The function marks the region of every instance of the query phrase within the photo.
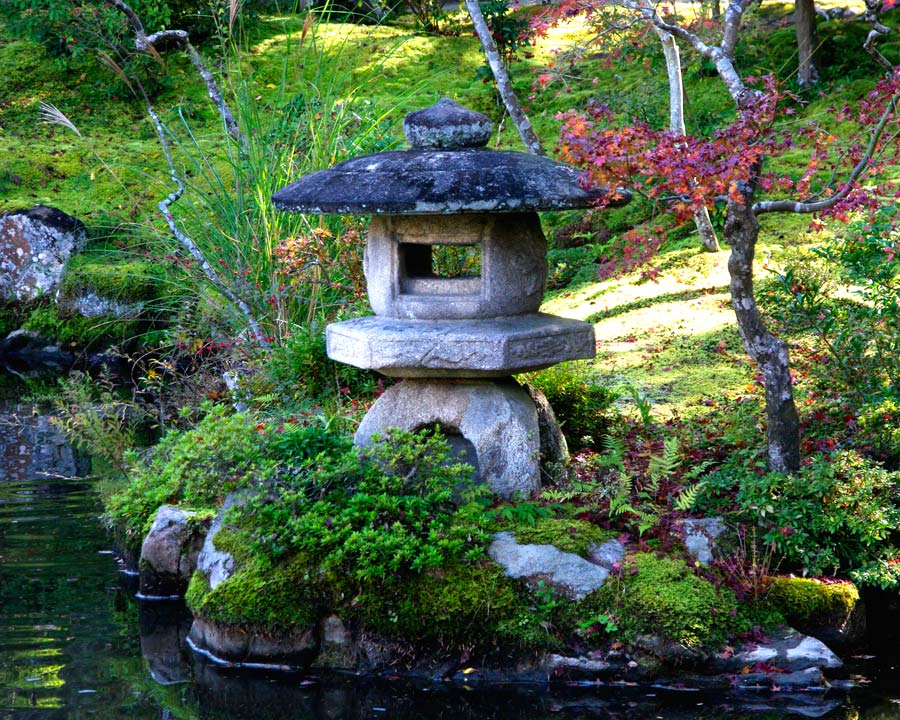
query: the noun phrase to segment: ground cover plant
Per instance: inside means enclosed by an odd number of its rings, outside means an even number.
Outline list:
[[[736,104],[715,77],[715,58],[684,54],[686,123],[696,137],[677,140],[667,132],[661,54],[651,42],[583,51],[577,41],[592,38],[590,28],[564,24],[548,31],[575,53],[552,55],[553,67],[529,75],[551,57],[544,39],[513,63],[512,80],[548,147],[564,112],[563,155],[635,184],[667,174],[684,179],[675,190],[648,182],[633,205],[587,218],[557,214],[543,219],[554,241],[548,311],[591,321],[598,331],[598,359],[525,377],[554,402],[574,458],[541,495],[516,501],[457,504],[452,491],[466,486],[465,469],[433,463],[443,451],[434,438],[394,438],[378,458],[367,458],[346,447],[353,423],[380,388],[377,378],[329,363],[321,348],[324,323],[364,311],[360,258],[364,225],[335,219],[284,218],[267,203],[272,190],[294,177],[349,156],[396,146],[402,114],[436,100],[440,88],[493,117],[501,127],[491,145],[508,148],[518,142],[489,84],[471,82],[482,62],[475,39],[419,33],[408,19],[376,27],[342,25],[317,15],[263,16],[240,35],[216,34],[200,51],[228,71],[221,79],[247,147],[227,132],[182,53],[167,50],[138,77],[161,121],[151,122],[124,64],[115,89],[90,65],[50,63],[42,47],[26,39],[0,40],[0,68],[34,71],[41,80],[37,95],[18,82],[0,89],[0,147],[12,160],[0,176],[4,208],[36,200],[96,206],[89,219],[110,227],[95,247],[151,263],[177,288],[165,354],[157,347],[141,374],[147,400],[172,394],[183,379],[215,406],[154,413],[171,431],[150,451],[121,452],[135,438],[102,433],[127,409],[120,397],[70,385],[60,417],[71,433],[111,456],[129,477],[108,483],[107,516],[134,548],[158,504],[171,502],[213,513],[231,491],[251,490],[256,494],[220,541],[237,555],[242,570],[218,592],[196,577],[188,600],[197,613],[246,627],[303,624],[341,597],[353,597],[353,619],[365,627],[459,650],[467,641],[537,650],[584,643],[627,642],[653,628],[690,647],[724,642],[727,631],[800,613],[777,592],[768,604],[769,576],[781,573],[851,577],[863,586],[896,589],[898,553],[895,208],[887,202],[871,216],[846,207],[848,226],[761,217],[744,267],[775,340],[793,353],[791,388],[798,406],[796,467],[773,467],[763,448],[771,374],[746,355],[734,323],[734,277],[724,253],[703,253],[695,236],[653,213],[674,195],[687,219],[702,199],[726,242],[725,214],[754,208],[752,193],[790,186],[805,195],[815,170],[781,135],[815,119],[840,141],[850,138],[850,119],[830,120],[827,107],[865,103],[879,80],[877,65],[863,71],[865,24],[821,23],[820,91],[791,87],[793,34],[765,4],[732,46],[733,58],[758,76],[774,72],[782,82],[781,105],[793,113],[776,124],[773,105],[761,103],[731,127]],[[580,555],[609,538],[621,538],[627,553],[608,589],[579,603],[568,602],[547,585],[522,586],[483,562],[483,547],[494,530],[510,530],[521,542],[550,543]],[[171,210],[246,312],[238,311],[155,217],[155,204],[172,190],[163,150],[154,135],[161,126],[186,193]],[[685,552],[682,520],[714,512],[733,528],[734,553],[700,569]],[[737,169],[724,167],[714,192],[695,184],[684,157],[699,153],[709,168],[716,149],[744,138]],[[36,123],[36,95],[55,104],[78,130]],[[625,120],[630,135],[597,152],[607,122]],[[200,380],[234,368],[244,372],[234,392]],[[285,589],[303,580],[311,590],[298,606]],[[268,347],[259,348],[246,330],[248,312]],[[429,461],[414,468],[393,468],[392,462],[422,456]],[[813,151],[817,163],[834,156],[825,139]],[[683,157],[655,156],[663,139]],[[208,369],[208,374],[181,371],[185,358]],[[709,40],[717,25],[688,27]],[[872,182],[888,181],[895,169],[886,164]],[[871,105],[868,119],[895,121]],[[771,177],[754,167],[765,151]],[[603,74],[581,63],[584,58],[610,70]],[[259,603],[264,587],[280,602]]]

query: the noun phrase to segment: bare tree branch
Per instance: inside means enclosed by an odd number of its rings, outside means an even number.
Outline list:
[[[210,98],[217,108],[224,123],[227,133],[246,150],[246,139],[241,132],[232,112],[222,95],[214,76],[206,66],[196,49],[190,42],[188,33],[183,30],[166,30],[147,35],[141,20],[131,7],[122,0],[112,0],[114,6],[126,16],[135,33],[135,47],[142,52],[150,52],[158,55],[157,44],[164,45],[171,44],[185,51],[205,85]]]
[[[147,95],[139,85],[150,118],[153,124],[168,164],[171,179],[176,188],[157,204],[172,235],[195,260],[210,283],[241,311],[257,343],[266,347],[268,343],[250,308],[217,274],[193,239],[181,230],[171,212],[171,206],[179,200],[185,191],[185,185],[176,168],[164,127]],[[206,69],[193,46],[189,43],[187,33],[179,30],[160,32],[147,37],[142,23],[136,13],[122,0],[112,0],[116,7],[126,15],[136,35],[136,47],[142,51],[155,51],[155,43],[163,39],[176,39],[192,57],[192,61],[209,89],[212,84],[222,105],[217,104],[227,127],[230,119],[236,130],[237,125],[226,104],[222,101],[213,77]],[[243,139],[238,130],[238,138]],[[211,91],[210,96],[216,102]]]
[[[523,142],[530,153],[542,156],[546,153],[519,101],[512,87],[508,74],[496,47],[477,0],[466,0],[466,7],[472,19],[475,30],[497,84],[498,91],[506,109],[516,126]]]
[[[866,10],[865,15],[865,19],[872,27],[864,43],[863,47],[886,71],[890,72],[893,70],[893,66],[889,60],[875,47],[875,42],[879,36],[890,34],[891,29],[883,24],[878,19],[878,12],[881,7],[881,0],[865,0]]]

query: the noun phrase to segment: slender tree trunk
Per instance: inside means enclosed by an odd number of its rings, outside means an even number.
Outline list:
[[[728,264],[731,296],[739,330],[746,350],[757,364],[764,377],[767,421],[767,449],[769,468],[774,471],[794,473],[800,469],[800,447],[799,420],[793,396],[788,347],[785,342],[773,336],[766,328],[756,304],[753,285],[753,262],[760,227],[752,208],[753,189],[747,185],[742,190],[744,202],[729,201],[725,230],[725,237],[732,249]]]
[[[670,129],[673,133],[683,136],[687,133],[684,115],[684,93],[679,50],[672,34],[654,25],[654,29],[661,42],[666,63],[669,89]],[[707,208],[704,207],[694,215],[694,222],[704,248],[710,252],[717,252],[721,249]]]
[[[815,63],[815,56],[818,45],[814,0],[795,0],[795,27],[797,40],[799,65],[798,83],[803,89],[817,83],[819,79],[818,70]]]
[[[466,6],[472,19],[475,30],[497,84],[498,91],[506,109],[516,126],[523,142],[530,153],[542,156],[546,153],[519,101],[514,91],[505,66],[502,61],[497,50],[490,31],[484,18],[477,0],[466,0]]]

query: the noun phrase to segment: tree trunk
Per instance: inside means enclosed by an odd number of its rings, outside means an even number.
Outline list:
[[[782,472],[797,472],[800,466],[800,448],[799,419],[793,397],[788,348],[785,342],[771,335],[764,324],[755,301],[753,285],[753,263],[759,228],[757,219],[752,209],[753,189],[745,185],[742,190],[744,202],[729,201],[724,236],[732,248],[728,263],[731,296],[739,330],[746,350],[758,365],[764,377],[768,428],[767,433],[767,446],[768,463],[771,470]]]
[[[520,136],[528,151],[533,154],[544,156],[546,153],[519,101],[512,87],[506,68],[501,59],[497,50],[490,31],[484,18],[477,0],[466,0],[466,6],[472,19],[475,30],[497,84],[497,88],[506,109],[518,129]]]
[[[815,55],[819,44],[816,26],[816,17],[814,0],[795,0],[795,27],[797,40],[799,65],[798,82],[801,87],[806,88],[818,82],[819,78],[818,72],[815,62]]]
[[[686,126],[684,116],[684,102],[683,79],[681,70],[679,50],[672,34],[654,25],[654,29],[661,42],[666,63],[669,88],[670,131],[683,137],[686,133]],[[707,209],[704,207],[694,215],[694,222],[704,248],[710,252],[717,252],[721,249]]]

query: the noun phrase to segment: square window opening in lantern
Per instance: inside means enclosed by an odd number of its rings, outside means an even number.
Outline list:
[[[435,244],[399,243],[400,265],[400,289],[402,294],[431,295],[478,294],[481,290],[482,253],[480,244]]]

